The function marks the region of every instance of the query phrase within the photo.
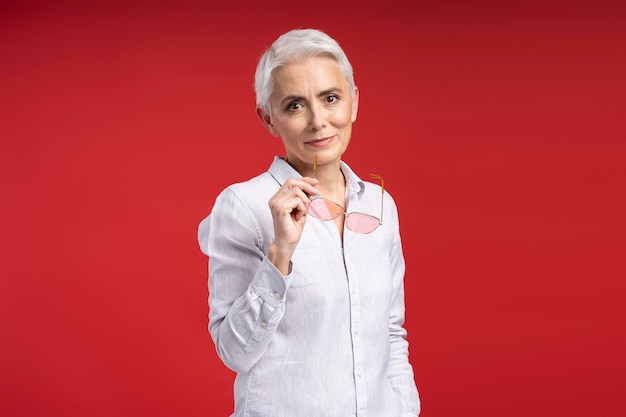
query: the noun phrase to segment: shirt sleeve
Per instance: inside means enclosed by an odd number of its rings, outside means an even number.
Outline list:
[[[404,282],[405,266],[396,209],[394,212],[394,224],[396,228],[394,240],[390,255],[392,260],[393,270],[393,295],[389,320],[390,347],[391,346],[388,376],[390,383],[401,401],[402,409],[401,417],[414,417],[420,415],[420,400],[414,377],[413,369],[409,361],[408,342],[406,338],[407,333],[404,327],[405,313]]]
[[[283,276],[269,260],[263,250],[264,244],[261,229],[252,213],[231,189],[226,189],[218,197],[210,215],[200,223],[198,231],[199,244],[202,250],[209,258],[209,330],[219,356],[226,366],[236,372],[247,372],[262,357],[284,313],[286,293],[290,282],[290,276]]]

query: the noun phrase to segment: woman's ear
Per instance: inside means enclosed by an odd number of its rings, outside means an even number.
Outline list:
[[[359,101],[359,90],[355,85],[354,92],[352,98],[352,122],[355,122],[357,118]]]
[[[275,137],[279,136],[272,123],[271,122],[271,117],[269,114],[259,107],[257,107],[256,111],[257,115],[263,124],[270,133],[271,134]]]

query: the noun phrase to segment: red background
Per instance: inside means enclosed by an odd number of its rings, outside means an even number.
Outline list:
[[[354,64],[362,104],[346,160],[359,173],[380,172],[398,203],[408,269],[406,279],[410,353],[426,417],[473,416],[622,416],[626,414],[624,317],[626,136],[624,127],[626,51],[625,7],[598,2],[580,5],[570,2],[346,1],[205,4],[201,2],[141,3],[3,2],[0,8],[0,338],[0,413],[4,416],[227,416],[232,410],[232,374],[219,362],[207,331],[206,259],[197,246],[196,230],[221,188],[264,171],[282,147],[256,120],[252,82],[257,57],[280,33],[296,27],[317,27],[337,38]]]

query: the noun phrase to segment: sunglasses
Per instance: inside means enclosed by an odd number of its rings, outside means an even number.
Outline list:
[[[378,226],[382,225],[383,209],[383,198],[381,197],[381,211],[380,218],[365,213],[357,212],[353,212],[347,213],[344,207],[339,204],[325,198],[318,194],[310,196],[310,201],[308,213],[315,218],[324,221],[334,220],[340,216],[345,215],[346,228],[354,232],[366,234],[373,232]],[[381,196],[384,194],[384,180],[381,176],[374,174],[370,174],[371,178],[379,179],[381,182]],[[315,177],[317,162],[317,156],[314,157],[313,177]]]

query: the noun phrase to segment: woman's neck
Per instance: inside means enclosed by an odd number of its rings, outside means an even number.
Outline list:
[[[346,181],[339,164],[335,167],[328,166],[318,167],[315,177],[319,182],[315,186],[322,196],[326,198],[341,204],[342,206],[345,197]]]

